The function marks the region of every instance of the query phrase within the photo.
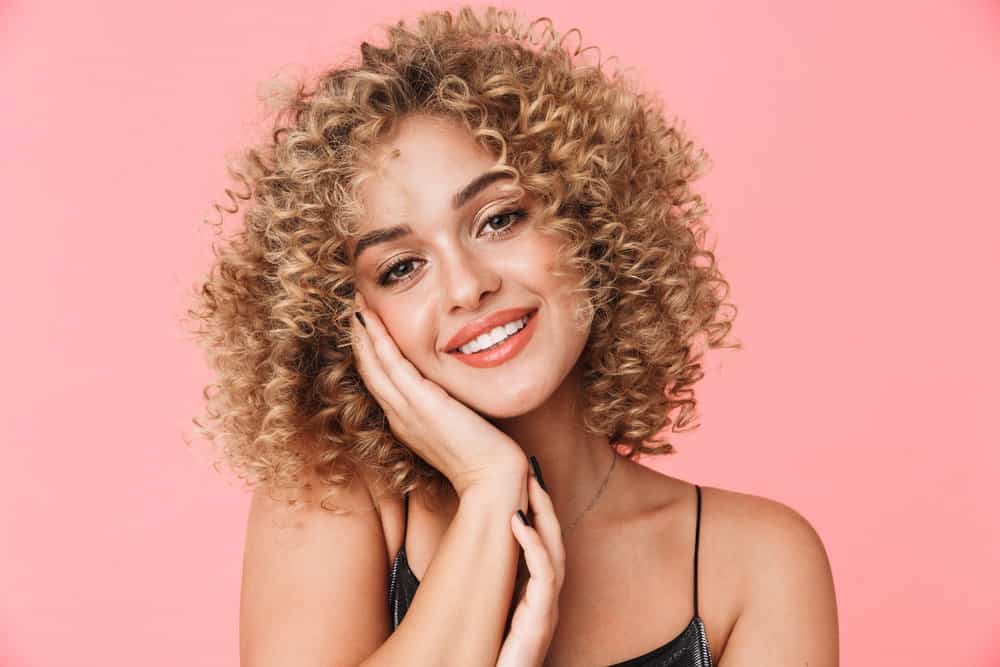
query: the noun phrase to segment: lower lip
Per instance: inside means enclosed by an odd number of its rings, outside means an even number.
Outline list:
[[[490,349],[468,354],[457,352],[450,353],[460,361],[468,365],[479,368],[486,368],[500,365],[515,357],[528,343],[536,330],[537,310],[532,313],[524,327],[495,347]]]

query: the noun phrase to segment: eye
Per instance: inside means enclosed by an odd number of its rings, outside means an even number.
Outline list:
[[[514,232],[514,227],[529,214],[526,209],[512,209],[489,216],[480,229],[489,239],[494,240],[508,236]],[[419,266],[425,260],[410,256],[403,256],[392,261],[377,277],[377,281],[380,286],[389,286],[402,283],[412,279],[416,275]]]
[[[417,258],[413,257],[402,257],[396,259],[379,274],[378,279],[378,284],[383,286],[398,283],[404,282],[410,278],[414,272],[413,265],[421,261]]]
[[[486,231],[488,237],[494,239],[501,238],[508,235],[513,232],[513,227],[527,215],[527,211],[523,209],[513,209],[498,213],[487,218],[481,229]]]

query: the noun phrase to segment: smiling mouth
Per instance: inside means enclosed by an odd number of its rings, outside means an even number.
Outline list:
[[[450,353],[457,360],[471,367],[482,369],[492,368],[504,364],[518,356],[530,343],[538,326],[537,309],[522,317],[524,325],[495,344],[490,336],[484,342],[490,345],[477,351],[462,352],[460,348]]]
[[[519,329],[505,338],[501,341],[490,346],[474,352],[462,352],[462,348],[477,339],[472,338],[455,348],[448,350],[448,354],[456,354],[462,356],[470,356],[492,351],[508,342],[508,341],[521,335],[538,313],[537,308],[517,319],[523,319],[524,323]],[[517,320],[511,320],[516,322]]]

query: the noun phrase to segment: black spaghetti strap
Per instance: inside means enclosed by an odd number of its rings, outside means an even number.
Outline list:
[[[404,494],[404,538],[403,543],[405,546],[405,538],[407,530],[408,524],[408,514],[409,496],[408,492]]]
[[[698,554],[700,534],[701,498],[701,489],[699,485],[695,484],[697,499],[696,530],[695,539],[694,562],[694,616],[698,618]]]

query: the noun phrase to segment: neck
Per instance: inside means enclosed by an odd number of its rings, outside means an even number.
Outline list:
[[[584,427],[580,410],[581,384],[581,372],[578,364],[548,400],[533,411],[513,418],[492,420],[495,425],[519,444],[527,456],[535,456],[557,515],[564,529],[583,512],[603,483],[613,460],[613,453],[608,439],[588,433]],[[608,497],[615,482],[611,479],[603,494],[603,498]],[[588,514],[597,512],[602,502],[598,501]]]

